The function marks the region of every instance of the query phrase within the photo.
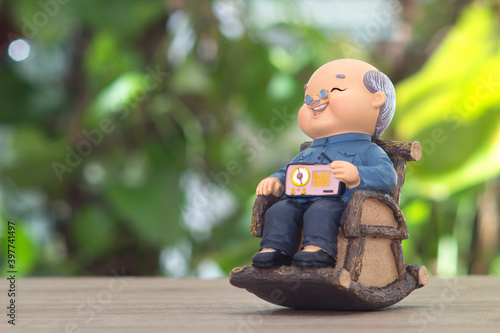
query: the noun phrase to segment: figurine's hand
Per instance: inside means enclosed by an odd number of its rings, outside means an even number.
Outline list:
[[[345,183],[348,188],[350,189],[354,188],[359,185],[361,181],[357,167],[350,163],[345,161],[333,161],[330,165],[332,172],[337,179]]]
[[[278,178],[272,177],[267,177],[261,181],[257,187],[256,192],[257,195],[269,195],[271,194],[277,197],[281,196],[284,190],[284,187]]]

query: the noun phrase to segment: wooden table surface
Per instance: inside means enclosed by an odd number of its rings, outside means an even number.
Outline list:
[[[52,333],[63,332],[246,332],[374,332],[420,333],[425,332],[500,332],[500,277],[472,276],[453,279],[431,278],[427,286],[415,291],[398,304],[383,310],[364,312],[306,311],[293,310],[273,305],[259,299],[245,290],[230,286],[228,279],[206,280],[191,279],[102,277],[96,278],[32,278],[18,279],[16,283],[16,326],[7,323],[7,283],[5,279],[0,283],[2,312],[0,326],[0,332],[48,332]]]

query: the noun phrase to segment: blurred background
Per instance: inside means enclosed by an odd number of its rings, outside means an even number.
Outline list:
[[[0,217],[2,221],[0,271],[5,274],[7,220],[15,221],[18,272],[25,276],[78,276],[115,274],[213,277],[226,276],[234,266],[249,264],[260,243],[249,235],[249,223],[257,182],[288,163],[307,138],[296,125],[296,114],[303,101],[303,86],[315,69],[331,60],[348,57],[369,61],[394,81],[397,93],[396,117],[382,139],[420,141],[423,147],[423,160],[409,164],[401,203],[411,236],[403,243],[406,263],[425,265],[433,275],[500,274],[499,214],[500,186],[500,5],[498,1],[435,0],[271,1],[216,0],[204,1],[178,0],[39,0],[0,0]]]

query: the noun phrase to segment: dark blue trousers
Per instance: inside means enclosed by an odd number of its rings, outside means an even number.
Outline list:
[[[304,235],[302,246],[315,245],[324,249],[334,258],[336,258],[337,252],[337,243],[338,229],[341,224],[342,215],[346,207],[346,203],[341,198],[323,198],[313,201],[301,203],[296,200],[287,198],[279,201],[270,207],[265,214],[265,223],[262,236],[261,249],[266,247],[277,249],[282,251],[291,257],[297,252],[300,244],[302,229]]]

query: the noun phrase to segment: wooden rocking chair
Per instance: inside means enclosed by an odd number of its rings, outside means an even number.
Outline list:
[[[405,219],[399,207],[401,189],[405,179],[406,161],[418,161],[421,157],[421,145],[417,142],[399,142],[378,140],[377,144],[384,149],[391,159],[398,176],[397,186],[390,194],[369,190],[358,190],[353,193],[344,212],[338,238],[338,251],[336,267],[304,268],[289,266],[267,269],[258,269],[251,266],[233,268],[230,277],[230,284],[244,289],[271,303],[293,308],[312,309],[361,310],[382,308],[397,303],[417,288],[424,286],[428,280],[428,270],[423,266],[405,265],[401,241],[408,238],[408,231]],[[265,221],[264,216],[267,209],[280,199],[273,196],[258,196],[254,204],[250,228],[252,237],[261,237]],[[301,145],[301,151],[309,147],[311,143],[307,141]]]

